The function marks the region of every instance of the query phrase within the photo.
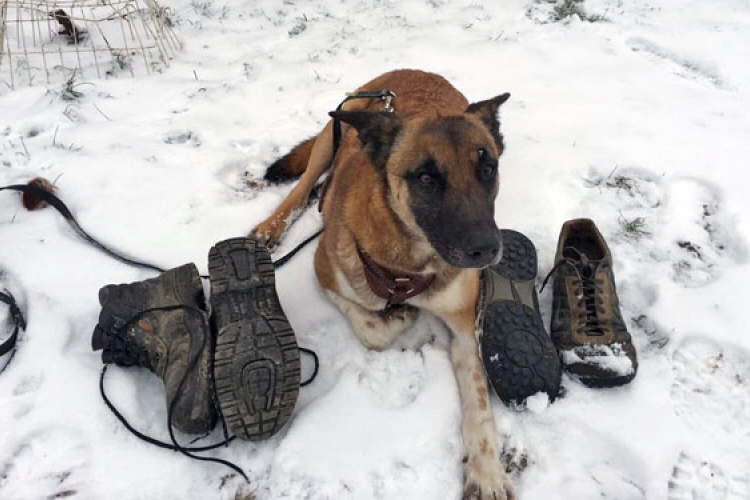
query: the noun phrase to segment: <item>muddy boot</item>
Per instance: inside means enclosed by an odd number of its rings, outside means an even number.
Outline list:
[[[234,238],[217,243],[209,252],[209,271],[211,282],[212,323],[217,333],[214,370],[217,395],[224,419],[234,435],[242,439],[255,441],[269,438],[280,430],[289,419],[296,403],[300,384],[300,365],[299,352],[295,336],[281,307],[275,288],[274,268],[268,251],[264,244],[253,238]]]
[[[192,263],[165,272],[158,277],[135,283],[105,286],[98,292],[102,310],[92,338],[92,349],[101,351],[104,364],[113,363],[122,366],[142,366],[161,378],[165,386],[168,411],[171,415],[171,425],[185,433],[204,433],[210,431],[217,423],[217,414],[212,394],[210,371],[212,341],[201,281],[196,267]]]
[[[501,230],[504,246],[502,261],[483,271],[482,329],[480,340],[480,350],[487,375],[498,396],[506,403],[520,403],[533,394],[543,392],[552,400],[560,394],[561,368],[558,353],[544,327],[540,313],[535,285],[537,270],[537,254],[533,243],[522,234],[511,230]]]
[[[576,376],[586,385],[592,387],[610,387],[626,384],[635,377],[638,365],[635,349],[620,312],[610,251],[604,239],[593,222],[588,219],[577,219],[566,222],[563,226],[558,243],[555,265],[551,274],[554,280],[551,328],[552,337],[559,351],[565,369]]]

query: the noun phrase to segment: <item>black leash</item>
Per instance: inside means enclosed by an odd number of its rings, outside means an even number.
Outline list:
[[[79,224],[71,212],[62,200],[52,193],[33,185],[22,184],[0,187],[0,191],[7,190],[12,190],[36,197],[46,202],[58,211],[75,231],[76,233],[90,244],[117,260],[132,266],[149,269],[159,272],[165,272],[163,268],[128,257],[124,256],[101,243],[96,239],[89,235]]]
[[[10,312],[11,318],[14,324],[14,328],[12,334],[4,341],[0,345],[0,358],[6,354],[11,353],[10,357],[0,371],[0,375],[6,369],[12,358],[15,353],[15,347],[20,330],[25,330],[26,326],[26,322],[24,317],[18,306],[14,297],[8,290],[0,291],[0,300],[8,305]],[[317,358],[316,365],[317,367]]]
[[[82,238],[90,244],[111,257],[126,264],[159,272],[165,272],[166,269],[156,265],[138,260],[134,258],[128,257],[102,243],[92,236],[82,228],[65,203],[54,194],[50,192],[33,185],[23,184],[21,185],[12,185],[0,187],[0,191],[7,190],[12,190],[21,192],[38,198],[46,202],[58,211],[75,231]],[[278,269],[288,262],[292,257],[313,240],[322,233],[322,229],[305,240],[285,255],[280,258],[273,263],[274,268]],[[201,275],[203,279],[209,276]]]

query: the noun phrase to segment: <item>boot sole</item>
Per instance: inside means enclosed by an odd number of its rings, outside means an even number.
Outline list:
[[[284,426],[292,414],[299,392],[300,367],[299,352],[294,333],[280,305],[275,288],[274,268],[268,251],[262,243],[250,238],[236,238],[223,241],[214,246],[209,253],[209,271],[211,282],[212,319],[217,335],[214,363],[214,376],[219,404],[226,423],[234,435],[241,439],[255,441],[269,438]]]
[[[511,293],[506,300],[495,300],[485,308],[480,347],[485,368],[492,385],[501,400],[507,403],[521,403],[534,393],[545,392],[552,401],[559,395],[562,369],[557,351],[545,329],[539,310],[535,282],[537,271],[537,254],[533,243],[522,234],[511,230],[502,230],[505,257],[492,269],[507,283],[503,283]]]

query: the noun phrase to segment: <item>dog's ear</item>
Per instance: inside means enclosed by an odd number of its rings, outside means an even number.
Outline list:
[[[383,169],[387,162],[393,144],[402,127],[402,121],[395,113],[389,112],[354,111],[338,111],[328,113],[333,118],[339,120],[352,126],[357,130],[359,139],[365,152],[373,165],[379,169]]]
[[[470,104],[466,110],[466,113],[471,113],[477,115],[491,133],[499,149],[503,149],[503,139],[500,130],[500,123],[498,117],[498,111],[500,106],[510,98],[510,93],[504,93],[493,98],[486,100]]]

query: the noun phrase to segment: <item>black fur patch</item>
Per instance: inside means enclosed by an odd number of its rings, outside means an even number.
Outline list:
[[[385,167],[393,144],[401,129],[401,120],[395,113],[381,112],[355,111],[341,111],[328,113],[332,118],[337,119],[354,127],[357,131],[363,150],[375,167],[382,171]]]
[[[289,154],[276,161],[268,167],[264,175],[264,180],[274,183],[288,182],[299,178],[299,175],[290,172],[290,163]]]
[[[490,132],[499,150],[502,151],[504,148],[503,136],[500,132],[500,122],[498,118],[498,111],[500,106],[510,98],[510,93],[505,93],[491,99],[470,104],[465,112],[476,114],[483,122]]]

